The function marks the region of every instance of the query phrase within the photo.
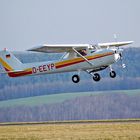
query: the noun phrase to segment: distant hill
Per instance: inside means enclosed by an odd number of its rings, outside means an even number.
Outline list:
[[[140,118],[140,90],[126,90],[124,91],[118,91],[98,92],[76,93],[59,94],[55,95],[51,95],[36,97],[21,99],[17,99],[6,101],[2,101],[0,104],[0,122],[19,122],[40,121],[50,121],[71,120],[87,120],[106,119],[139,118]]]
[[[46,95],[62,93],[77,92],[97,91],[110,90],[117,90],[136,89],[140,88],[140,67],[139,63],[140,57],[140,48],[126,48],[124,52],[124,60],[123,60],[127,67],[124,69],[121,68],[116,65],[113,66],[115,70],[117,73],[117,78],[112,80],[109,76],[109,72],[110,71],[106,70],[100,72],[102,78],[100,82],[95,82],[93,81],[91,76],[84,72],[81,72],[81,79],[80,83],[76,84],[74,84],[71,80],[71,76],[75,73],[61,73],[57,74],[49,75],[34,76],[28,77],[10,78],[5,75],[0,75],[0,100],[14,99],[19,98],[30,97],[35,96]],[[24,63],[31,62],[39,61],[52,60],[58,59],[60,56],[60,54],[46,54],[42,53],[20,52],[14,52],[19,59]]]
[[[61,103],[67,100],[70,100],[78,97],[89,96],[107,95],[114,94],[123,94],[131,96],[134,96],[139,95],[140,97],[140,89],[136,89],[138,90],[120,90],[108,91],[104,91],[88,92],[84,92],[68,93],[48,95],[37,96],[25,98],[15,99],[3,101],[0,101],[0,108],[10,107],[19,106],[37,106],[45,104],[50,104]]]

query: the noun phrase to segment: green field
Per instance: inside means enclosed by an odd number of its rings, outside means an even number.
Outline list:
[[[26,106],[34,106],[43,104],[47,104],[60,103],[66,100],[75,99],[73,98],[84,96],[97,95],[114,94],[126,94],[130,96],[139,95],[140,95],[140,89],[135,89],[137,90],[122,90],[106,91],[90,92],[85,92],[69,93],[57,94],[49,95],[39,96],[24,98],[8,100],[4,101],[0,101],[0,107],[7,107],[23,105]]]
[[[16,125],[4,126],[0,126],[0,140],[140,140],[140,124],[139,122],[135,122],[115,123],[111,122],[113,123],[90,123],[82,124],[84,123],[72,124],[51,124],[45,125],[47,124],[27,125]]]

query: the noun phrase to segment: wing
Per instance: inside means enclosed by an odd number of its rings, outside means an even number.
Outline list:
[[[117,47],[131,44],[134,42],[132,41],[125,41],[123,42],[117,42],[103,43],[98,43],[98,46],[101,48],[113,47]]]
[[[37,47],[32,48],[26,51],[44,52],[45,53],[60,53],[73,51],[73,48],[77,50],[88,48],[91,48],[92,46],[88,44],[68,44],[64,45],[66,44],[62,44],[56,45],[58,44],[54,45],[45,45],[47,44]]]
[[[35,47],[28,50],[27,51],[43,52],[46,53],[58,53],[69,52],[73,51],[73,49],[79,50],[82,49],[87,49],[85,48],[91,49],[96,48],[96,46],[100,47],[101,48],[113,47],[117,47],[126,45],[131,44],[134,42],[132,41],[127,41],[123,42],[118,42],[102,43],[98,43],[97,45],[83,44],[57,44],[53,45],[45,44],[41,46]]]

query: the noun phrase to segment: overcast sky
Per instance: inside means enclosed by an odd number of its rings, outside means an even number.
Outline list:
[[[58,44],[67,43],[89,43],[93,44],[99,42],[105,42],[114,41],[113,34],[117,34],[118,41],[131,40],[135,40],[134,46],[140,46],[140,0],[0,0],[0,50],[6,47],[10,50],[22,51],[45,43],[49,43],[53,44],[58,43]]]

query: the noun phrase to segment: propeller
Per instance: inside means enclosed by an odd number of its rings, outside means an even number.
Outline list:
[[[124,62],[123,61],[123,49],[118,49],[120,57],[121,65],[122,68],[126,68],[126,66]]]
[[[119,49],[117,49],[118,51],[120,56],[121,66],[123,69],[126,68],[125,62],[124,64],[123,61],[123,52],[122,54],[123,50],[124,49],[120,49],[119,45],[118,47],[115,47]],[[117,36],[118,35],[114,34],[114,39],[117,43],[118,41]]]

